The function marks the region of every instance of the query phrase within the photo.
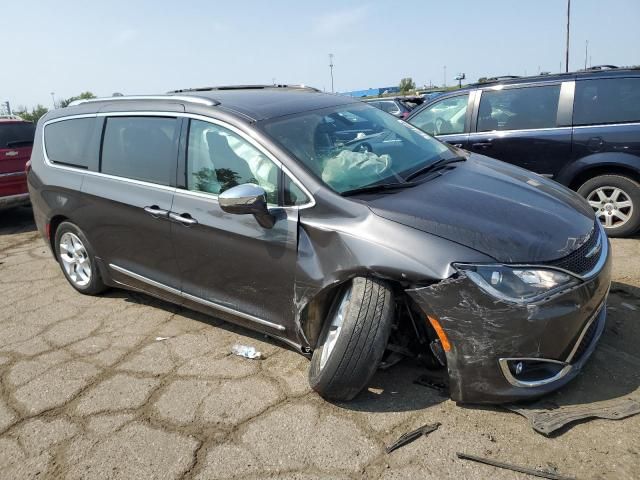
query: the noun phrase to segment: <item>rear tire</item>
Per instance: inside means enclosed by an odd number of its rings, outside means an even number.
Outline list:
[[[640,184],[628,177],[617,175],[601,175],[588,180],[578,189],[578,193],[587,200],[602,223],[609,237],[623,237],[631,235],[640,228]]]
[[[394,314],[392,290],[387,283],[373,278],[358,277],[347,283],[338,294],[330,310],[312,358],[309,374],[309,381],[312,388],[325,398],[332,400],[348,401],[356,396],[367,384],[376,371],[385,351],[393,320]]]
[[[58,262],[68,282],[80,293],[90,295],[96,295],[107,289],[101,278],[92,248],[82,231],[73,223],[66,221],[60,224],[56,230],[54,246]]]

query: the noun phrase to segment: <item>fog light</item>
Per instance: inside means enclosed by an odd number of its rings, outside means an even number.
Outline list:
[[[515,373],[516,375],[520,375],[522,373],[523,369],[524,366],[522,362],[518,362],[515,367]]]

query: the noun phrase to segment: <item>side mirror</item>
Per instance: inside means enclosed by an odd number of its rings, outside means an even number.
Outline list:
[[[266,193],[263,188],[255,184],[248,183],[235,186],[221,193],[218,197],[219,204],[222,210],[228,213],[235,214],[252,214],[263,228],[272,228],[275,223],[275,217],[268,211],[266,199]]]

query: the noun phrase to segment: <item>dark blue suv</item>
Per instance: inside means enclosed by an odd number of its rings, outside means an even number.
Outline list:
[[[612,69],[502,80],[479,84],[438,97],[412,113],[407,122],[456,146],[517,165],[553,179],[576,191],[586,198],[607,230],[608,235],[614,237],[627,236],[637,232],[640,226],[640,70],[626,69]]]

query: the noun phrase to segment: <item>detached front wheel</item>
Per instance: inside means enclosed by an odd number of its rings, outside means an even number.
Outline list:
[[[392,289],[385,282],[372,278],[357,277],[344,286],[335,299],[321,333],[319,342],[313,354],[309,374],[310,386],[326,399],[345,401],[352,399],[365,387],[377,369],[385,350],[390,333],[394,314]]]

